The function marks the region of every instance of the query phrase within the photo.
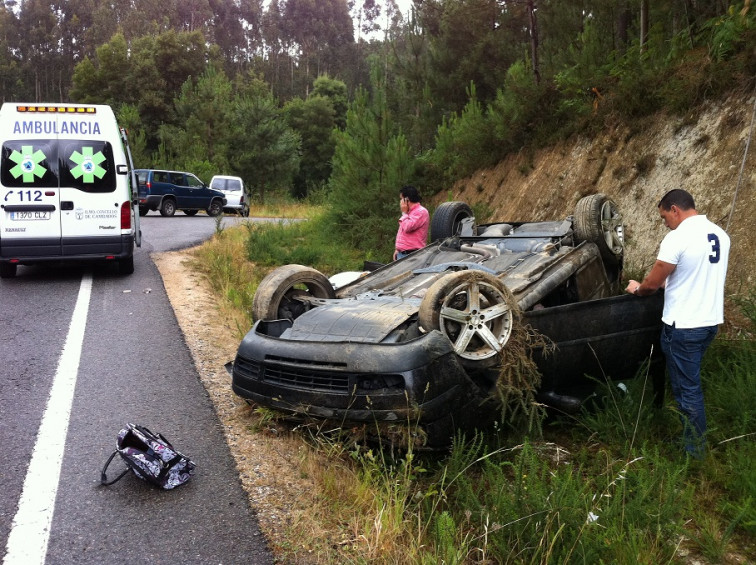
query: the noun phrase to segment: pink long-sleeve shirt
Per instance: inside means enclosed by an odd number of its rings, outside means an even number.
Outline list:
[[[395,248],[399,251],[415,250],[424,247],[427,241],[430,220],[428,211],[419,203],[411,203],[408,213],[403,213],[399,219],[399,227],[396,238]]]

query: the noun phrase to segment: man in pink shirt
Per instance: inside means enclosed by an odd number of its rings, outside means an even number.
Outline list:
[[[400,191],[400,207],[402,214],[399,220],[399,228],[397,233],[393,260],[400,259],[412,252],[424,247],[427,241],[430,220],[428,210],[420,204],[420,196],[416,188],[412,186],[405,186]]]

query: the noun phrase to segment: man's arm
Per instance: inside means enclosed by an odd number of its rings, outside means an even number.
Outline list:
[[[656,260],[652,268],[646,277],[640,283],[634,280],[630,280],[625,290],[629,293],[643,296],[652,294],[664,285],[667,278],[675,269],[676,265],[662,261]]]
[[[403,223],[405,233],[410,233],[416,231],[424,225],[427,224],[429,219],[426,213],[418,207],[412,209],[408,212],[406,217],[401,220]]]

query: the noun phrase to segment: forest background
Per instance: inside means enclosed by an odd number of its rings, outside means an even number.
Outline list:
[[[128,128],[136,166],[191,170],[206,181],[214,174],[242,175],[257,202],[282,194],[327,204],[325,229],[336,230],[358,249],[390,250],[396,219],[396,194],[402,185],[415,183],[426,197],[448,190],[456,180],[498,162],[513,152],[532,151],[576,133],[591,134],[619,121],[631,122],[660,110],[680,114],[735,87],[747,88],[756,73],[756,15],[750,1],[704,0],[415,0],[403,14],[394,0],[68,0],[6,0],[0,10],[0,95],[1,101],[106,103],[114,106],[121,124]]]

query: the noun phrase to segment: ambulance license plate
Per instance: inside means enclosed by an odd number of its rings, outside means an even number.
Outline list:
[[[51,216],[49,211],[15,211],[10,213],[11,217],[11,220],[49,220]]]

